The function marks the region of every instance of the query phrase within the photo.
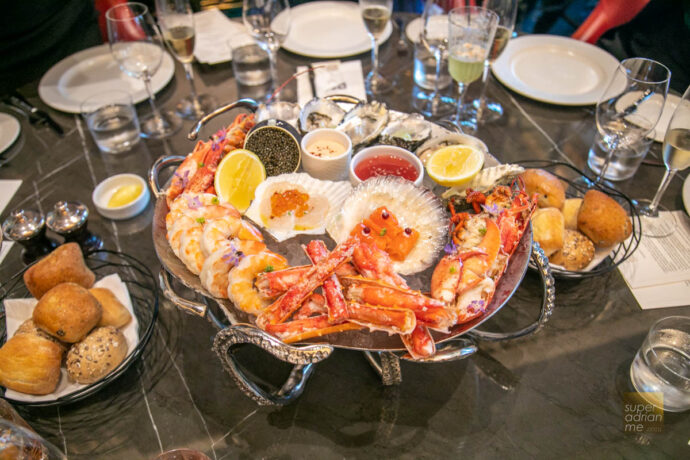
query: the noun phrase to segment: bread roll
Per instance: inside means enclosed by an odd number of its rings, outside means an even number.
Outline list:
[[[63,283],[51,289],[38,302],[34,310],[32,318],[37,327],[64,342],[73,343],[80,341],[97,325],[101,318],[102,314],[101,306],[94,296],[86,289],[77,284],[71,283]]]
[[[27,319],[16,330],[14,335],[21,334],[31,334],[39,336],[45,338],[54,342],[64,348],[64,344],[58,340],[54,337],[48,334],[36,326],[32,319]]]
[[[10,389],[24,393],[38,395],[48,394],[54,391],[60,379],[60,365],[62,360],[63,350],[61,346],[50,340],[34,334],[21,333],[13,336],[0,349],[0,384]]]
[[[579,211],[577,221],[579,230],[590,238],[597,247],[607,247],[615,245],[626,239],[630,234],[632,230],[632,223],[623,207],[612,198],[602,192],[595,190],[589,190],[584,196],[582,205]]]
[[[67,370],[70,378],[78,383],[89,384],[97,381],[117,367],[126,357],[128,349],[125,338],[119,330],[111,326],[96,328],[83,340],[70,348],[66,361]]]
[[[24,274],[24,281],[29,291],[35,298],[39,299],[48,291],[57,285],[66,282],[72,282],[87,288],[93,287],[95,275],[85,264],[81,250],[77,243],[66,243],[56,249],[27,270]]]
[[[577,218],[582,202],[582,198],[571,198],[565,200],[562,210],[564,216],[565,228],[572,230],[577,230]]]
[[[590,239],[578,231],[566,229],[565,232],[564,243],[562,249],[558,250],[549,257],[550,262],[561,266],[568,270],[582,270],[591,262],[594,257],[595,251],[594,245]]]
[[[552,207],[560,209],[565,201],[565,187],[561,181],[554,175],[544,170],[538,169],[527,169],[521,175],[525,184],[526,190],[529,195],[538,194],[538,207],[543,208]]]
[[[98,301],[102,308],[102,317],[97,326],[112,326],[117,328],[121,328],[130,322],[132,317],[130,313],[127,309],[109,289],[95,287],[88,290]]]
[[[564,236],[564,219],[562,214],[559,209],[553,208],[542,208],[535,211],[532,217],[533,235],[534,240],[538,242],[548,257],[563,246]]]

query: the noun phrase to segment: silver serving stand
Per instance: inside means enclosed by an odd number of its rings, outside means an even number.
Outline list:
[[[337,343],[324,343],[289,345],[253,325],[250,316],[234,308],[230,302],[210,296],[201,285],[199,279],[188,271],[181,261],[174,256],[165,237],[165,215],[168,211],[164,192],[159,183],[160,173],[169,166],[174,166],[184,160],[185,156],[163,156],[155,161],[149,171],[149,184],[156,198],[153,227],[153,236],[155,248],[162,266],[158,276],[164,296],[186,313],[206,318],[220,329],[214,339],[213,348],[223,366],[243,393],[260,405],[286,405],[300,396],[316,364],[328,358],[337,346],[362,351],[368,362],[380,377],[384,385],[396,385],[402,383],[401,360],[419,363],[439,363],[463,359],[477,352],[477,341],[499,341],[520,338],[537,332],[546,324],[555,306],[555,286],[548,260],[539,245],[531,240],[531,232],[523,237],[529,236],[528,246],[531,261],[536,267],[543,284],[540,314],[537,320],[528,326],[516,331],[506,333],[480,331],[476,327],[503,306],[512,295],[513,290],[504,301],[488,315],[460,330],[437,345],[437,352],[434,356],[423,359],[413,359],[403,350],[377,350]],[[264,389],[244,371],[237,358],[236,351],[243,345],[254,345],[282,361],[293,365],[289,378],[278,388]],[[218,109],[199,120],[187,136],[191,140],[195,140],[200,130],[208,121],[221,114],[234,109],[243,108],[253,112],[259,105],[252,99],[241,99]],[[172,286],[173,278],[217,304],[230,322],[229,327],[218,319],[206,303],[188,299],[178,294]]]

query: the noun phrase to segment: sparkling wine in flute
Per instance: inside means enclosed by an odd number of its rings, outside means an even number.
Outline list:
[[[690,129],[676,128],[669,131],[666,136],[663,148],[663,155],[664,163],[671,169],[683,170],[690,167]]]
[[[164,31],[164,38],[172,52],[176,55],[179,60],[184,63],[193,61],[193,56],[195,40],[195,32],[193,27],[187,26],[176,26]]]
[[[467,84],[471,83],[476,80],[481,76],[483,69],[486,51],[482,47],[472,44],[466,43],[450,49],[449,58],[449,73],[455,81]]]
[[[373,36],[378,38],[384,31],[391,15],[391,11],[384,6],[373,5],[367,7],[362,10],[362,16],[367,29]]]
[[[500,56],[506,47],[508,43],[512,33],[510,29],[499,25],[496,29],[494,40],[490,50],[488,59],[492,62]]]

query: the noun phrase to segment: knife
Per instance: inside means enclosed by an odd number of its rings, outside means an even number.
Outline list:
[[[27,101],[22,95],[15,91],[5,98],[5,102],[25,113],[29,118],[30,123],[33,125],[41,125],[46,124],[60,136],[64,135],[64,129],[56,122],[44,111],[37,108]]]

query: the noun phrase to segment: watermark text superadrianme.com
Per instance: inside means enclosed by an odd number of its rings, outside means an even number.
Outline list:
[[[623,394],[623,432],[634,434],[643,433],[658,433],[663,431],[663,419],[664,415],[663,410],[663,393],[644,393],[644,395],[635,392]],[[648,401],[654,401],[660,408],[652,404]]]

